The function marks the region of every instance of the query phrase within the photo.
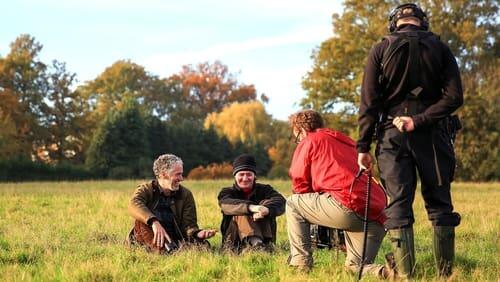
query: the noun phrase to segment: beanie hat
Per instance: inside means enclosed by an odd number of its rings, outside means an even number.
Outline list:
[[[248,154],[243,154],[239,156],[233,161],[233,169],[232,173],[234,177],[239,171],[245,170],[254,172],[256,175],[256,163],[255,159],[252,155]]]

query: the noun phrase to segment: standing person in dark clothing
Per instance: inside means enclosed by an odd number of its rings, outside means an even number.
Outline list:
[[[448,46],[440,41],[439,37],[428,31],[428,21],[425,13],[415,4],[405,4],[397,7],[390,15],[390,28],[391,34],[371,49],[364,72],[359,113],[358,165],[362,168],[371,169],[372,158],[369,152],[373,134],[377,132],[377,142],[376,155],[383,184],[387,189],[390,200],[386,211],[387,219],[385,225],[392,243],[399,276],[405,278],[411,278],[414,273],[415,259],[412,227],[414,220],[412,206],[415,194],[418,170],[426,211],[434,229],[434,250],[439,276],[447,276],[451,274],[454,255],[454,229],[460,222],[460,215],[453,211],[450,189],[454,174],[455,160],[453,148],[454,125],[458,120],[449,116],[463,104],[463,95],[458,65]]]
[[[282,215],[285,210],[285,198],[278,192],[269,185],[256,183],[256,162],[254,156],[247,154],[243,154],[236,158],[233,163],[233,173],[235,181],[232,187],[223,188],[218,195],[218,199],[223,215],[223,219],[221,224],[222,242],[223,248],[237,253],[243,249],[263,249],[271,251],[276,239],[276,217]]]
[[[138,187],[130,201],[128,209],[130,214],[135,220],[135,224],[127,239],[128,244],[136,244],[143,245],[150,251],[161,253],[169,253],[178,248],[180,244],[193,243],[206,243],[205,240],[215,235],[216,230],[201,230],[197,224],[197,218],[195,202],[192,193],[186,188],[179,183],[183,180],[183,161],[178,157],[171,154],[165,154],[158,157],[153,164],[153,170],[157,179],[143,184]]]

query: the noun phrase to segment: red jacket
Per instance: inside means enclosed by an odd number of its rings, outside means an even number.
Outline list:
[[[298,145],[294,153],[292,162],[289,172],[292,182],[294,193],[311,193],[315,192],[322,193],[328,193],[344,206],[363,216],[366,202],[366,187],[368,177],[364,174],[355,180],[356,175],[358,171],[356,144],[353,140],[339,132],[324,128],[309,133]],[[386,218],[383,210],[386,206],[387,202],[387,198],[385,193],[379,183],[372,177],[370,201],[369,219],[383,224]]]

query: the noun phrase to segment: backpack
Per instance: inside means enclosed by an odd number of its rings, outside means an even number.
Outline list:
[[[404,78],[408,92],[416,96],[418,96],[422,90],[420,86],[420,45],[428,45],[428,40],[423,40],[434,35],[439,40],[440,37],[431,32],[425,31],[413,31],[409,32],[394,32],[383,37],[382,40],[389,40],[389,45],[384,51],[380,65],[381,74],[379,78],[379,82],[384,88],[386,91],[387,77],[385,76],[386,70],[388,64],[394,56],[396,54],[405,48],[409,48],[409,53],[407,61],[409,65],[409,73],[415,74]]]

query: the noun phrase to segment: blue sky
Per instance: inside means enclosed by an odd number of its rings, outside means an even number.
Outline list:
[[[300,85],[303,76],[312,66],[311,54],[313,49],[326,39],[333,35],[331,20],[332,13],[341,13],[341,1],[313,0],[303,1],[237,0],[198,1],[192,0],[161,1],[157,0],[128,1],[106,0],[69,1],[43,0],[17,0],[3,2],[0,20],[0,55],[5,56],[9,51],[9,44],[20,34],[27,33],[33,36],[44,46],[40,58],[47,63],[54,59],[65,62],[69,71],[76,73],[80,84],[97,76],[108,66],[120,59],[128,59],[145,67],[148,72],[164,77],[180,72],[182,65],[219,60],[229,67],[230,72],[238,74],[238,80],[243,83],[254,84],[259,94],[264,93],[271,99],[266,108],[273,117],[284,120],[299,108],[297,104],[305,94]]]

